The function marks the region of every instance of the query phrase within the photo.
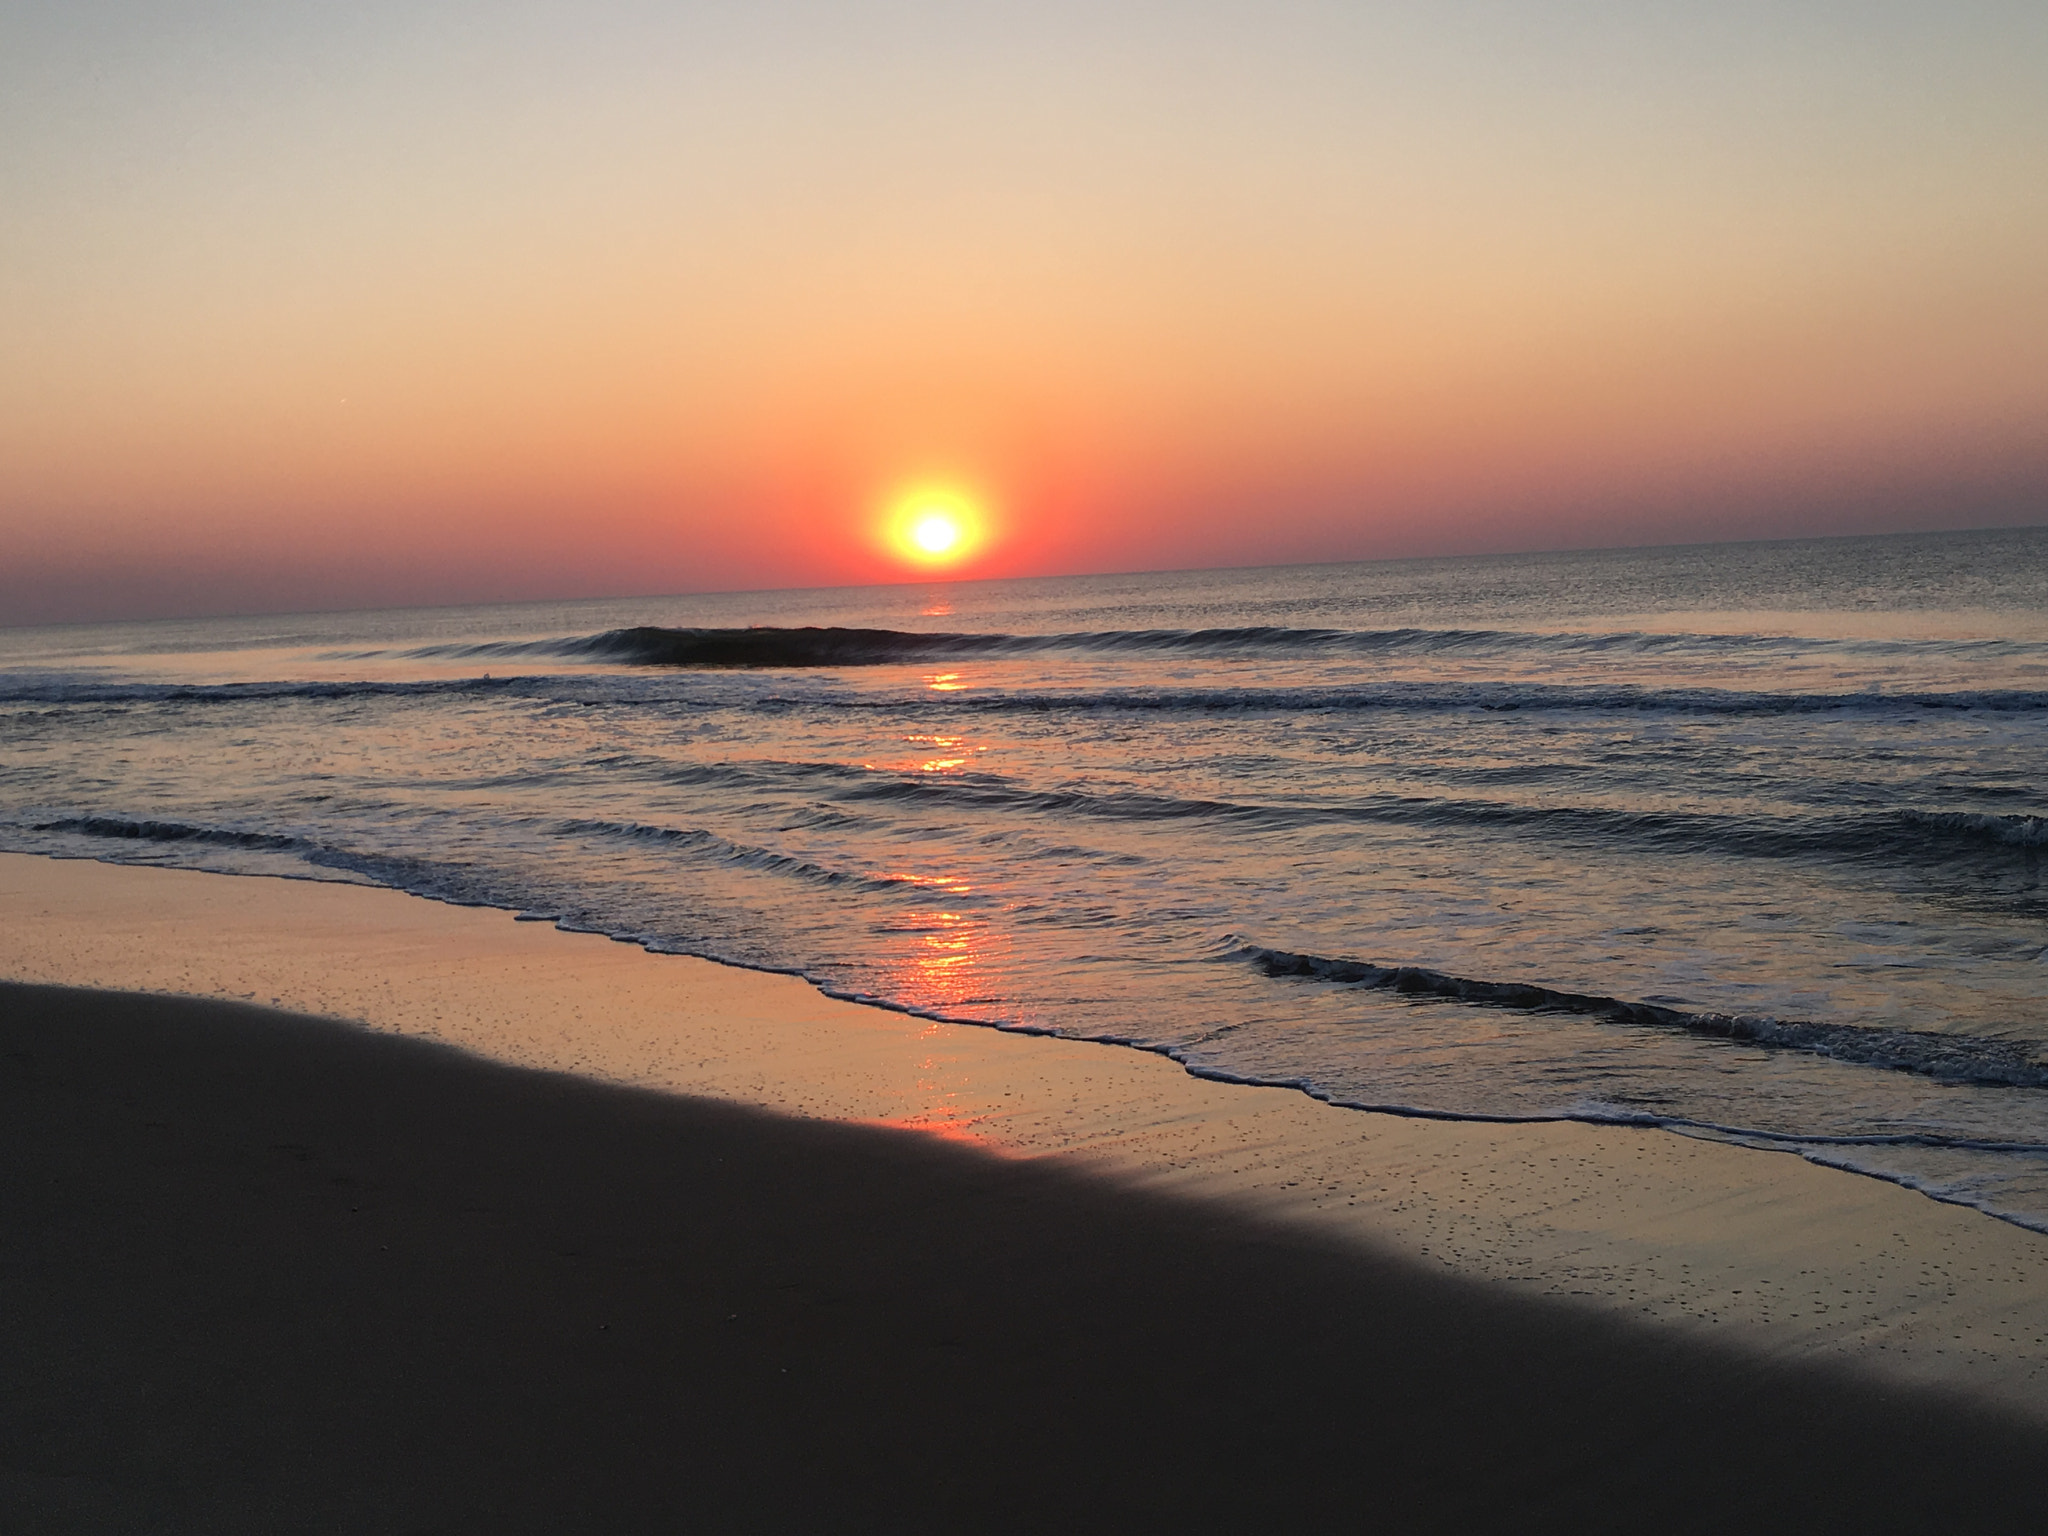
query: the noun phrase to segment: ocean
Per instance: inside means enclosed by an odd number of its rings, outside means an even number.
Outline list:
[[[1292,1086],[1339,1106],[1459,1119],[1612,1121],[1731,1141],[1884,1178],[2048,1232],[2048,528],[1624,551],[0,630],[0,850],[379,885],[740,965],[798,973],[832,994],[956,1021],[1122,1043],[1220,1080]]]

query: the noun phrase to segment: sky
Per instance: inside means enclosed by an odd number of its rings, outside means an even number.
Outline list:
[[[578,1],[0,0],[0,623],[825,585],[909,578],[886,534],[912,487],[936,487],[975,515],[954,573],[981,576],[1236,565],[2048,522],[2048,7],[2035,0],[1482,0]]]

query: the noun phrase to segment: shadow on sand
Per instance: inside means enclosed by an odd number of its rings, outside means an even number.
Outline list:
[[[1139,1194],[1056,1166],[1003,1160],[908,1133],[813,1122],[489,1064],[437,1047],[245,1006],[9,985],[0,988],[0,1527],[12,1532],[591,1533],[1112,1528],[1140,1530],[2035,1530],[2048,1434],[1954,1399],[1878,1387],[1849,1373],[1776,1364],[1317,1239],[1214,1203]]]

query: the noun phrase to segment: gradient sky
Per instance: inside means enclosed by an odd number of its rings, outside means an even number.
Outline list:
[[[941,479],[983,496],[994,532],[969,574],[1156,568],[2048,521],[2048,4],[1871,0],[988,3],[366,0],[352,5],[0,0],[0,622],[901,580],[873,531],[894,487]]]

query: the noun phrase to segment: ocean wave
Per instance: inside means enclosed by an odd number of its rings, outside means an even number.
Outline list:
[[[196,825],[187,823],[152,819],[136,819],[99,815],[60,818],[31,825],[37,832],[67,832],[89,837],[158,843],[184,843],[265,851],[305,851],[316,846],[294,836]]]
[[[30,674],[0,678],[0,703],[75,705],[166,703],[228,704],[301,699],[314,700],[504,692],[547,683],[549,679],[483,678],[381,681],[307,681],[289,680],[211,684],[119,682]]]
[[[1404,627],[1363,630],[1266,626],[1063,632],[1041,634],[911,631],[830,626],[709,628],[643,625],[584,635],[525,640],[445,643],[392,652],[334,652],[331,659],[365,659],[386,655],[438,660],[550,656],[662,667],[747,668],[818,668],[902,664],[1055,651],[1181,655],[1428,655],[1465,653],[1580,655],[1732,655],[1837,650],[1866,655],[1931,654],[1960,657],[2048,655],[2048,645],[2017,641],[1821,640],[1795,636],[1640,632],[1538,632],[1514,630]]]
[[[1967,845],[2031,849],[2048,847],[2048,817],[2029,814],[1908,810],[1895,813],[1902,825],[1931,840]]]
[[[656,824],[575,818],[559,821],[555,828],[564,835],[641,843],[706,855],[721,863],[759,872],[796,878],[816,884],[882,893],[892,893],[917,887],[917,883],[902,877],[868,875],[832,869],[804,859],[759,846],[739,843],[706,829],[669,827]]]
[[[1261,831],[1290,831],[1337,825],[1405,825],[1431,829],[1525,833],[1591,843],[1628,843],[1670,854],[1705,851],[1768,859],[1817,858],[1886,863],[1975,862],[1987,853],[2032,851],[2048,846],[2048,817],[2030,814],[1900,808],[1847,814],[1773,815],[1607,807],[1381,793],[1346,801],[1267,803],[1120,790],[1038,789],[990,774],[906,775],[831,763],[779,761],[698,764],[662,772],[668,782],[804,793],[842,804],[898,803],[1021,814],[1139,822],[1211,822]]]
[[[771,759],[675,764],[632,756],[606,766],[675,786],[788,797],[815,810],[895,807],[1019,818],[1152,824],[1191,823],[1237,828],[1249,833],[1302,833],[1318,828],[1404,826],[1430,831],[1488,833],[1589,846],[1633,846],[1671,857],[1707,853],[1765,860],[1804,859],[1905,868],[2031,869],[2048,842],[2048,815],[1907,807],[1846,813],[1775,814],[1518,802],[1513,800],[1377,793],[1352,798],[1275,803],[1126,790],[1034,787],[996,774],[921,775],[836,762]],[[313,846],[289,837],[148,819],[88,814],[39,823],[35,830],[158,842],[186,841],[280,851]],[[662,840],[712,850],[713,833],[579,818],[558,824],[563,835]],[[783,855],[733,844],[730,856],[779,870]],[[803,874],[795,860],[785,872]]]
[[[30,823],[31,832],[62,833],[107,841],[199,846],[294,854],[314,865],[370,874],[415,893],[460,900],[446,882],[447,867],[432,861],[343,849],[299,836],[159,819],[86,814]],[[911,877],[842,871],[769,848],[738,842],[706,829],[591,818],[562,818],[544,824],[552,836],[654,845],[702,857],[730,867],[875,894],[918,894],[927,884]]]
[[[787,680],[757,682],[743,675],[772,668],[761,666],[600,675],[539,674],[405,680],[235,682],[209,685],[124,682],[18,674],[0,678],[0,704],[115,707],[130,704],[221,706],[282,700],[347,701],[370,698],[470,697],[669,708],[985,715],[1133,714],[1146,715],[1565,713],[1727,718],[1838,714],[1868,717],[1944,713],[2033,714],[2048,710],[2048,689],[1806,692],[1511,682],[1392,681],[1365,686],[1318,684],[1269,686],[1085,687],[1063,689],[979,687],[953,692],[792,688]]]
[[[1760,1016],[1688,1011],[1601,995],[1566,991],[1534,983],[1474,980],[1414,965],[1386,965],[1284,951],[1240,942],[1227,951],[1225,959],[1249,964],[1273,979],[1294,978],[1450,1000],[1470,1005],[1535,1013],[1561,1013],[1616,1024],[1655,1028],[1826,1057],[1849,1064],[1917,1074],[1952,1083],[2032,1088],[2048,1087],[2048,1065],[2025,1043],[1975,1037],[1880,1029]]]
[[[1383,683],[1370,686],[1322,685],[1270,687],[1128,688],[1015,691],[991,689],[919,696],[919,705],[970,714],[1098,712],[1233,714],[1449,713],[1471,711],[1499,714],[1557,712],[1723,717],[1847,714],[1875,716],[1938,712],[2033,713],[2048,710],[2048,690],[1983,689],[1886,693],[1866,690],[1835,692],[1752,691],[1709,687],[1669,688],[1504,682],[1446,683],[1432,681]],[[763,699],[763,705],[783,703],[852,710],[904,707],[905,699],[853,693],[835,698]]]
[[[1672,855],[1703,851],[1767,859],[1808,858],[1903,864],[1982,863],[1986,855],[2017,854],[2027,858],[2048,845],[2048,815],[1914,808],[1794,815],[1646,809],[1378,793],[1349,800],[1269,803],[1124,790],[1040,789],[994,773],[914,774],[833,761],[741,759],[680,765],[636,756],[612,759],[614,768],[676,786],[785,794],[814,806],[902,805],[1044,817],[1148,823],[1206,822],[1258,831],[1286,832],[1341,825],[1405,825],[1427,829],[1497,831],[1592,843],[1625,843]]]

